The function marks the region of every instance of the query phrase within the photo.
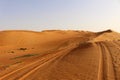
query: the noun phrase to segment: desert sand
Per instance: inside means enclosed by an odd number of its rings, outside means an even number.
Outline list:
[[[67,31],[61,30],[49,30],[38,32],[31,31],[15,30],[9,30],[7,31],[1,31],[0,34],[0,80],[120,80],[120,33],[110,30],[108,30],[100,32],[80,31],[68,30]]]

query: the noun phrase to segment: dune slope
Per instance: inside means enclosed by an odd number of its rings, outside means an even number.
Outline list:
[[[26,31],[1,31],[0,34],[0,80],[120,80],[120,33],[115,32],[111,30],[107,30],[102,32],[98,32],[78,31],[71,31],[49,30],[47,31],[38,32]]]

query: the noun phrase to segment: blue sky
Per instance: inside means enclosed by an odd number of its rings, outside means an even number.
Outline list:
[[[0,0],[0,30],[16,30],[20,29],[21,30],[35,30],[37,31],[49,29],[67,29],[78,30],[82,30],[99,31],[107,29],[112,29],[120,32],[120,0]]]

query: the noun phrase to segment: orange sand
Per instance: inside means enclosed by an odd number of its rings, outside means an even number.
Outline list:
[[[107,30],[102,32],[98,32],[80,31],[74,31],[70,30],[66,31],[56,30],[48,30],[40,32],[24,31],[18,31],[12,30],[14,31],[1,31],[0,34],[0,80],[120,80],[120,33],[115,32],[111,30]]]

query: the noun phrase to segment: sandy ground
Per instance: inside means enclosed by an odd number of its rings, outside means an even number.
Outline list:
[[[105,31],[99,32],[79,31],[74,31],[70,30],[66,31],[56,30],[48,30],[40,32],[26,31],[18,31],[12,30],[14,31],[1,31],[0,34],[0,80],[120,80],[120,33],[115,32],[111,30],[107,30]]]

